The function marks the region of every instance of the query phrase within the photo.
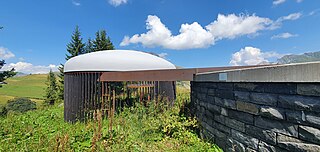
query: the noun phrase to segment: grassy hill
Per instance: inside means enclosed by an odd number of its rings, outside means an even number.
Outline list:
[[[46,86],[45,83],[47,76],[46,74],[37,74],[33,75],[28,75],[19,77],[15,77],[7,79],[6,82],[9,84],[3,85],[0,89],[0,104],[4,104],[5,103],[10,99],[14,98],[15,97],[26,97],[38,102],[42,100],[43,98],[45,86]]]

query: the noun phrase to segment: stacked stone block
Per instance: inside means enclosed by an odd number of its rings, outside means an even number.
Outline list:
[[[191,82],[191,99],[193,106],[192,111],[200,122],[202,129],[201,133],[203,137],[213,142],[226,151],[261,151],[265,152],[270,151],[320,151],[320,83],[260,83],[241,82],[237,83],[231,82]]]

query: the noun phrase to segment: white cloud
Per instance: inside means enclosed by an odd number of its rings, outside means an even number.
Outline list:
[[[165,59],[168,55],[168,53],[159,53],[158,56]]]
[[[283,3],[287,1],[285,0],[273,0],[273,5],[278,5]],[[297,3],[299,3],[303,2],[303,0],[296,0]]]
[[[72,0],[72,4],[76,6],[80,6],[82,4],[80,2],[76,0]]]
[[[116,7],[120,5],[125,4],[129,1],[127,0],[109,0],[109,2],[108,0],[109,4],[114,5],[112,6]]]
[[[272,25],[272,20],[268,19],[269,18],[264,18],[253,15],[240,15],[238,16],[234,14],[225,15],[219,14],[217,20],[213,22],[206,26],[206,27],[215,38],[216,40],[219,39],[227,38],[229,39],[233,39],[237,37],[245,35],[254,34],[262,30],[266,30],[268,26]]]
[[[310,16],[317,14],[320,10],[320,9],[316,9],[312,11],[309,13],[309,17]]]
[[[15,57],[15,55],[10,51],[9,50],[9,49],[2,47],[0,47],[0,60],[5,59],[3,60],[9,59]]]
[[[302,15],[302,13],[298,12],[297,13],[293,13],[286,16],[281,17],[276,21],[280,22],[288,20],[295,20],[299,19]]]
[[[268,30],[272,24],[272,20],[265,18],[260,17],[253,15],[238,15],[238,16],[234,14],[226,15],[219,14],[217,20],[204,27],[202,27],[199,23],[195,22],[191,24],[186,23],[181,25],[178,35],[172,35],[171,31],[165,26],[157,16],[149,15],[146,21],[146,26],[147,32],[142,34],[136,34],[131,37],[125,36],[123,40],[120,44],[120,46],[125,46],[131,44],[135,44],[140,43],[146,47],[154,47],[158,46],[169,49],[181,50],[183,49],[206,48],[210,46],[210,45],[214,45],[217,40],[226,39],[224,38],[231,39],[245,35],[256,34],[260,31],[264,30]]]
[[[59,66],[51,64],[47,66],[38,65],[34,65],[30,63],[24,62],[16,62],[18,63],[13,63],[7,64],[3,66],[2,70],[10,70],[14,67],[17,72],[21,72],[27,74],[39,74],[48,73],[52,68],[52,71],[58,71],[58,68]]]
[[[269,63],[271,58],[279,58],[284,56],[275,52],[264,52],[259,49],[259,48],[250,47],[246,47],[244,48],[243,48],[239,51],[233,54],[231,59],[230,64],[235,66],[246,65],[255,65],[265,63]]]
[[[297,34],[293,34],[286,32],[284,33],[282,33],[275,35],[272,36],[271,39],[285,39],[293,37],[297,37],[298,35]]]
[[[287,0],[274,0],[273,3],[273,5],[278,5],[285,2]]]

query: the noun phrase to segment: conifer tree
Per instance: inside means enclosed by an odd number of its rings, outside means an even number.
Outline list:
[[[72,35],[71,40],[72,41],[68,44],[67,45],[67,51],[66,58],[64,59],[68,60],[73,57],[78,56],[78,55],[86,53],[85,49],[85,45],[82,41],[81,34],[80,30],[78,26],[76,26],[75,30]],[[62,63],[59,68],[60,73],[59,76],[58,96],[58,99],[63,100],[64,98],[64,74],[63,72],[64,66]]]
[[[0,82],[2,82],[6,80],[6,79],[14,76],[15,75],[16,75],[15,69],[13,67],[11,70],[5,71],[1,71],[0,74]],[[4,60],[0,60],[0,69],[4,66],[5,62]],[[1,85],[0,83],[0,87],[3,87]]]
[[[87,53],[94,52],[94,45],[92,40],[90,39],[92,38],[89,38],[86,44],[85,48],[85,52]]]
[[[105,30],[101,30],[96,32],[96,37],[94,41],[93,40],[93,45],[94,51],[110,50],[114,50],[114,48],[113,44],[110,39],[110,37],[108,37]]]
[[[50,71],[47,77],[47,79],[46,83],[47,87],[45,91],[45,103],[48,105],[54,105],[55,101],[56,101],[58,96],[57,95],[57,86],[56,77],[54,73],[53,73],[51,69],[50,70]]]

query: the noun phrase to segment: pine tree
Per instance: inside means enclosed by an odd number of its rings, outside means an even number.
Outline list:
[[[11,70],[5,71],[1,71],[0,74],[0,82],[2,82],[6,80],[8,78],[12,77],[16,75],[15,69],[13,67]],[[0,60],[0,69],[4,66],[5,62],[4,60]],[[1,85],[0,83],[0,87],[3,87]]]
[[[101,30],[96,32],[96,37],[94,41],[93,40],[93,45],[94,51],[110,50],[114,50],[114,47],[110,39],[110,37],[108,37],[105,30]]]
[[[67,45],[67,51],[66,58],[64,59],[68,60],[73,57],[78,56],[78,55],[86,53],[85,46],[86,45],[82,42],[81,33],[78,26],[76,26],[75,30],[72,35],[71,40],[72,41],[68,44]],[[59,68],[60,73],[59,76],[58,94],[58,98],[59,100],[63,100],[64,98],[64,74],[63,72],[64,66],[62,63]]]
[[[94,52],[94,45],[92,40],[90,39],[92,38],[89,38],[86,44],[85,48],[85,52],[87,53]]]
[[[57,86],[56,77],[54,73],[53,73],[51,69],[50,70],[50,71],[48,75],[46,83],[47,87],[45,91],[45,103],[49,105],[54,105],[54,104],[57,99]]]

